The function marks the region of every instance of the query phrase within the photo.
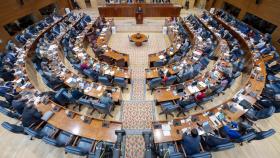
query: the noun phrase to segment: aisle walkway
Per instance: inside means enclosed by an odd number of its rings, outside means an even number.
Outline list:
[[[146,100],[146,89],[145,74],[145,70],[148,66],[148,54],[158,52],[163,49],[169,46],[169,41],[166,36],[162,34],[160,30],[149,32],[154,29],[155,25],[151,26],[152,27],[147,26],[139,25],[135,29],[131,30],[131,26],[129,31],[134,31],[142,30],[145,34],[149,36],[149,41],[145,43],[141,47],[137,47],[132,43],[129,42],[128,37],[132,32],[127,32],[126,27],[129,28],[128,26],[124,26],[118,25],[119,21],[116,21],[117,29],[122,31],[115,34],[113,34],[109,42],[109,46],[118,51],[129,54],[130,60],[129,66],[132,75],[131,82],[130,92],[129,98],[124,98],[122,106],[122,117],[123,127],[126,131],[127,135],[125,141],[125,158],[139,158],[143,157],[145,145],[142,135],[143,131],[151,129],[151,124],[154,119],[154,102],[151,100]]]

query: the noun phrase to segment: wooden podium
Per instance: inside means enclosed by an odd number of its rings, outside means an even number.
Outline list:
[[[143,24],[143,11],[140,12],[136,11],[135,16],[136,20],[136,24]]]

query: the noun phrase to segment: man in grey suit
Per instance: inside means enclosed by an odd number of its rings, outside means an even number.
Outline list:
[[[104,92],[102,96],[99,98],[99,102],[106,105],[106,106],[113,105],[113,101],[112,98],[109,93],[105,92]]]

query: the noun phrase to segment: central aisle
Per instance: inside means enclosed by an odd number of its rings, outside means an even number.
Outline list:
[[[129,32],[125,32],[125,27],[130,24],[125,25],[117,25],[117,30],[121,30],[121,32],[112,35],[109,42],[109,46],[114,49],[124,53],[129,54],[130,59],[129,68],[131,71],[132,76],[131,81],[131,85],[128,90],[124,90],[123,94],[122,113],[121,119],[123,123],[123,127],[126,131],[127,135],[125,141],[125,158],[138,158],[143,157],[145,147],[144,142],[142,135],[142,132],[146,130],[150,130],[152,126],[152,122],[154,119],[154,111],[155,107],[153,98],[150,93],[146,93],[147,90],[145,78],[145,70],[148,66],[148,54],[155,53],[167,48],[170,44],[168,37],[160,32],[162,30],[153,30],[154,26],[150,27],[146,25],[141,28],[141,25],[136,28],[138,30],[131,30],[130,26]],[[132,34],[139,30],[140,28],[141,32],[149,36],[149,40],[140,47],[136,47],[133,43],[129,42],[128,35]]]

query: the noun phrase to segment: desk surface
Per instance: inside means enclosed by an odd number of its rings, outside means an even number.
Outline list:
[[[138,38],[138,33],[134,34],[133,33],[130,37],[133,42],[141,42],[141,43],[147,40],[149,38],[145,35],[140,33]]]
[[[74,118],[71,118],[67,117],[65,109],[61,109],[53,115],[47,122],[55,127],[60,129],[82,137],[84,137],[96,140],[102,140],[110,142],[115,142],[117,138],[115,134],[115,130],[120,130],[122,126],[122,124],[117,122],[110,122],[109,124],[109,128],[105,127],[102,127],[103,123],[103,121],[101,120],[93,119],[90,124],[84,123],[82,119],[81,120],[81,115],[74,115]],[[52,109],[52,105],[51,103],[46,105],[40,103],[40,104],[37,105],[38,110],[44,113],[51,110]]]
[[[160,124],[170,124],[170,129],[171,127],[170,134],[164,134],[164,133],[162,129],[153,129],[154,139],[155,143],[168,142],[173,141],[177,141],[182,139],[182,133],[183,135],[182,129],[187,128],[193,128],[198,127],[196,123],[189,120],[188,121],[184,118],[180,118],[177,120],[181,121],[182,125],[178,126],[174,126],[172,123],[168,122],[160,122]],[[242,94],[238,97],[240,100],[244,99],[251,103],[253,105],[257,100],[257,98],[249,95],[251,91],[252,92],[256,93],[257,97],[261,94],[262,91],[265,86],[265,79],[263,80],[259,80],[258,77],[253,77],[252,75],[248,75],[248,79],[246,83],[243,85],[245,85],[244,89],[246,90],[246,94]],[[235,121],[245,113],[247,111],[242,108],[243,109],[238,109],[234,113],[226,109],[221,109],[222,105],[218,105],[212,109],[206,110],[203,111],[211,111],[215,113],[218,112],[223,112],[228,120],[231,121]],[[237,33],[233,33],[235,32],[233,28],[224,23],[220,20],[217,21],[223,24],[221,25],[226,26],[226,27],[239,41],[245,50],[245,51],[249,57],[251,55],[255,52],[251,52],[248,45],[246,45],[247,43],[245,39],[240,35]],[[160,98],[160,100],[165,101],[166,99],[164,98],[168,97],[173,100],[176,99],[176,94],[175,94],[170,90],[165,92],[157,91],[156,89],[156,97]],[[257,65],[261,68],[261,72],[259,74],[265,78],[266,78],[266,72],[264,60],[261,58],[255,62],[255,65]],[[206,115],[202,113],[198,115],[199,121],[208,121],[213,128],[218,128],[222,126],[223,125],[219,125],[215,127],[213,127],[214,123],[210,121],[210,118]],[[233,102],[230,100],[225,102],[225,103],[229,104]],[[251,88],[246,88],[249,87]]]
[[[79,136],[97,140],[102,140],[111,142],[115,142],[117,138],[115,134],[115,130],[120,130],[122,126],[123,125],[119,122],[110,122],[109,127],[110,128],[102,127],[103,121],[104,120],[94,119],[93,119],[91,123],[89,124],[84,123],[81,119],[81,114],[80,116],[77,112],[72,120],[70,118],[66,116],[66,110],[62,108],[62,109],[54,114],[47,122],[55,127]],[[30,42],[26,48],[26,51],[27,55],[25,59],[25,60],[29,59],[30,55],[34,50],[38,41],[42,36],[45,32],[49,31],[52,27],[50,26],[39,34],[36,39],[31,44]],[[41,104],[37,104],[37,106],[38,110],[44,113],[51,110],[53,108],[52,107],[51,103],[47,105],[44,105],[40,103]],[[23,72],[27,72],[24,64],[22,67]],[[51,25],[53,26],[62,20],[60,20]],[[33,91],[35,89],[28,89],[29,91]],[[17,89],[20,90],[24,90],[22,89]],[[28,74],[27,77],[29,78]]]

